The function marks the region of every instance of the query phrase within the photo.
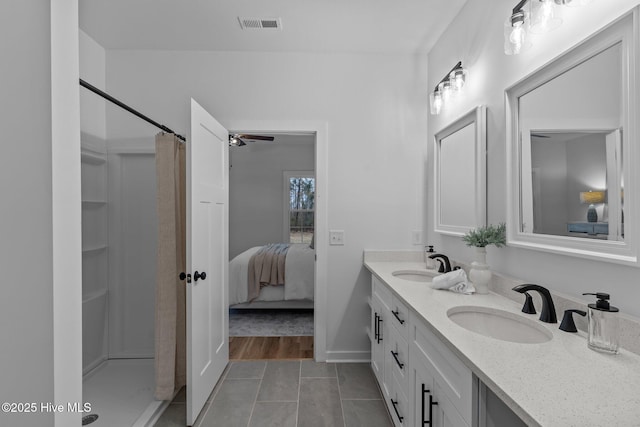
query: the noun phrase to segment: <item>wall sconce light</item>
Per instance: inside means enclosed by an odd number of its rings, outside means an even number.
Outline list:
[[[445,104],[449,103],[456,93],[460,91],[466,82],[467,72],[462,66],[462,62],[458,62],[438,83],[430,95],[430,110],[432,115],[439,115]]]
[[[593,0],[521,0],[512,10],[511,14],[504,24],[504,51],[506,55],[516,55],[530,48],[533,45],[529,39],[529,34],[543,34],[559,27],[562,23],[562,19],[557,16],[557,6],[584,6]],[[529,10],[525,9],[528,4]]]
[[[597,212],[595,208],[595,204],[604,203],[606,194],[604,190],[599,190],[595,191],[590,191],[580,192],[580,200],[582,204],[589,204],[587,212],[587,222],[597,222],[598,218],[597,216]]]

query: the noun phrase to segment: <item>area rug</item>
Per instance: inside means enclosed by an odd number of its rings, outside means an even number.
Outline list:
[[[230,309],[229,316],[229,336],[313,336],[313,310],[299,309],[280,310],[262,309]]]

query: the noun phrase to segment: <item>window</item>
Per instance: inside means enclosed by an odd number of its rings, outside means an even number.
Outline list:
[[[285,216],[284,221],[285,225],[284,234],[284,241],[291,243],[311,243],[313,237],[314,231],[315,187],[315,178],[313,172],[305,171],[284,171]]]

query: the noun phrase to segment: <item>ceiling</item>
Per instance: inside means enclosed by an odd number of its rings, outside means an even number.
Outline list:
[[[441,34],[462,7],[466,0],[79,0],[80,27],[106,49],[206,50],[225,51],[408,53],[428,52]],[[237,17],[264,18],[281,18],[281,29],[242,29]]]

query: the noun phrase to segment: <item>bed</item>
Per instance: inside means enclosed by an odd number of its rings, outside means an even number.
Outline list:
[[[273,286],[269,285],[260,287],[259,294],[254,298],[250,298],[250,287],[249,280],[250,262],[253,256],[266,248],[262,246],[252,247],[233,258],[229,265],[229,304],[231,308],[313,308],[315,251],[307,244],[289,244],[284,257],[284,285]]]

